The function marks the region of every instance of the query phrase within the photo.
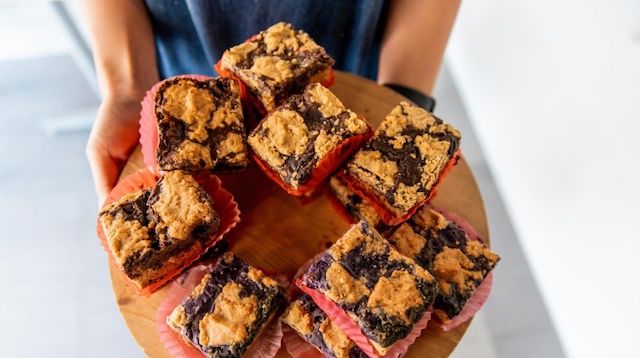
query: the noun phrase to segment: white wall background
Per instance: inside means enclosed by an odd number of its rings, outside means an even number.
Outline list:
[[[568,354],[573,357],[640,357],[640,231],[635,227],[640,217],[640,1],[628,0],[535,0],[485,0],[464,2],[447,53],[450,67],[517,229],[548,307]]]

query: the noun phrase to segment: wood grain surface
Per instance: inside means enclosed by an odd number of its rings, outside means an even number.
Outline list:
[[[349,225],[336,213],[326,197],[320,196],[308,204],[302,204],[298,199],[287,194],[253,167],[237,173],[221,175],[223,186],[233,193],[241,211],[241,223],[225,237],[230,240],[232,250],[249,263],[272,272],[285,273],[290,279],[299,266],[337,239],[347,230]],[[169,357],[156,333],[155,320],[156,309],[166,294],[167,286],[147,298],[138,295],[128,289],[116,267],[110,265],[111,280],[115,297],[121,313],[131,333],[144,352],[151,357]],[[457,213],[469,221],[484,238],[490,237],[483,202],[474,178],[463,157],[441,185],[433,204],[444,209]],[[369,80],[352,75],[336,71],[336,84],[330,89],[343,101],[346,106],[366,118],[374,129],[389,111],[404,98],[400,95]],[[444,332],[430,324],[407,353],[407,357],[448,357],[464,334],[470,321],[450,332]],[[123,176],[143,167],[142,156],[138,147],[126,165]],[[277,357],[289,357],[282,347]]]

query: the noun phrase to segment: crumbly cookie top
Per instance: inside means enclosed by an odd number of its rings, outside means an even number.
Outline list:
[[[304,87],[314,75],[326,70],[332,66],[334,62],[326,53],[324,49],[313,41],[306,32],[294,29],[290,24],[279,22],[241,44],[233,47],[225,51],[221,59],[222,68],[232,72],[239,77],[251,88],[252,92],[260,97],[267,110],[272,110],[292,89]]]
[[[500,258],[480,241],[470,239],[461,227],[448,221],[443,215],[429,207],[423,207],[413,216],[409,222],[403,224],[389,237],[389,241],[395,246],[400,253],[412,258],[422,266],[435,274],[439,289],[439,295],[434,304],[435,313],[440,321],[445,321],[457,315],[462,309],[477,287],[498,262]]]
[[[208,195],[190,175],[177,171],[167,173],[154,187],[125,195],[118,200],[104,207],[99,214],[109,248],[118,266],[124,271],[126,275],[142,287],[146,286],[160,278],[153,273],[158,267],[162,267],[173,255],[180,255],[184,247],[193,241],[204,241],[218,228],[219,220]]]
[[[327,317],[326,313],[319,308],[308,295],[302,294],[291,303],[282,317],[282,321],[291,327],[308,342],[314,346],[326,356],[340,358],[353,358],[366,356],[346,334],[333,322]]]
[[[430,274],[411,259],[400,254],[384,239],[365,222],[362,221],[355,225],[332,246],[322,258],[313,264],[302,279],[306,285],[319,291],[346,311],[356,320],[365,334],[375,343],[380,354],[384,355],[391,345],[408,334],[414,323],[418,321],[435,298],[437,290],[435,280]],[[389,330],[390,324],[396,328]]]
[[[338,147],[341,143],[350,137],[365,133],[369,128],[366,122],[344,106],[332,92],[319,84],[312,84],[307,86],[302,94],[293,96],[284,104],[272,113],[250,134],[248,141],[256,154],[267,164],[278,173],[283,180],[296,188],[307,180],[313,170],[321,159]]]
[[[283,316],[283,321],[286,323],[298,332],[303,335],[308,335],[312,333],[314,327],[313,323],[313,318],[309,312],[304,308],[303,303],[299,300],[294,300],[289,306]]]
[[[239,86],[235,81],[225,78],[210,79],[202,81],[191,78],[178,77],[166,80],[156,92],[155,101],[159,132],[158,161],[161,169],[168,170],[184,169],[188,170],[211,169],[215,167],[238,166],[246,165],[247,157],[244,133],[244,121],[239,95]]]
[[[188,239],[194,229],[201,225],[213,222],[216,215],[210,199],[192,176],[180,171],[172,171],[166,173],[158,184],[159,190],[157,200],[151,206],[160,219],[155,229],[160,232],[161,238],[165,229],[168,237],[179,240],[184,240]]]
[[[105,206],[100,213],[100,219],[110,250],[113,254],[115,260],[118,265],[123,266],[129,257],[147,251],[152,250],[153,242],[149,234],[149,230],[146,224],[146,200],[151,190],[143,190],[124,195],[118,200]]]
[[[248,333],[247,328],[251,326],[257,318],[258,300],[255,295],[241,296],[242,287],[233,282],[229,282],[223,287],[221,292],[214,301],[213,305],[214,309],[213,312],[205,314],[199,323],[199,343],[204,346],[210,346],[231,345],[239,343],[247,339]]]
[[[347,165],[348,174],[360,182],[389,206],[390,210],[403,213],[425,200],[436,183],[442,170],[458,149],[461,136],[458,130],[442,121],[425,110],[407,102],[400,102],[385,118],[375,133],[373,138],[368,141]]]
[[[208,356],[242,356],[261,330],[278,308],[284,301],[284,290],[272,279],[266,276],[259,270],[249,265],[228,251],[217,262],[194,289],[186,300],[172,312],[167,319],[167,324],[186,339],[192,343]]]

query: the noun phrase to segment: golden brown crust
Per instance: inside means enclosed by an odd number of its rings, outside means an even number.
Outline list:
[[[311,177],[311,172],[320,165],[322,159],[326,157],[348,139],[354,136],[363,134],[369,130],[368,123],[348,109],[327,89],[318,83],[308,85],[302,94],[290,97],[285,103],[270,114],[249,135],[248,142],[257,156],[280,176],[282,180],[296,189]]]
[[[438,253],[434,260],[434,271],[439,280],[439,287],[442,292],[449,294],[451,287],[451,283],[455,283],[461,290],[469,290],[475,288],[474,281],[483,279],[482,271],[472,271],[474,264],[459,248],[452,249],[448,247],[444,247],[442,252]]]
[[[246,297],[241,297],[240,293],[242,288],[237,283],[229,282],[223,288],[221,293],[215,300],[213,312],[205,315],[199,323],[199,341],[201,345],[206,346],[232,345],[246,340],[247,336],[247,327],[251,325],[257,318],[258,301],[254,294]]]
[[[154,99],[159,139],[157,158],[159,166],[162,170],[195,170],[221,168],[225,169],[246,166],[247,162],[243,113],[240,103],[240,90],[236,81],[225,78],[198,80],[188,77],[176,77],[164,81],[157,90]],[[224,141],[233,138],[232,142]]]
[[[391,212],[400,217],[427,199],[446,165],[453,157],[459,146],[460,134],[454,127],[450,126],[423,109],[402,101],[385,118],[376,131],[373,138],[349,161],[346,167],[346,175],[373,196]]]
[[[363,230],[362,225],[355,224],[334,244],[327,250],[334,260],[339,261],[350,252],[359,247],[362,255],[384,254],[389,247],[383,240],[367,234]]]
[[[413,258],[418,256],[426,244],[426,239],[422,236],[418,234],[407,224],[403,223],[391,236],[389,239],[392,242],[399,253],[408,257]]]
[[[415,283],[415,278],[405,271],[394,271],[390,277],[383,277],[377,282],[368,299],[367,306],[371,309],[391,314],[394,316],[402,318],[407,324],[412,323],[407,315],[407,311],[412,308],[425,304],[422,296],[418,290]]]
[[[352,348],[354,344],[349,338],[334,322],[329,319],[325,319],[322,323],[319,328],[319,330],[322,334],[325,343],[332,352],[339,358],[348,358],[350,349]]]
[[[310,334],[313,330],[313,318],[304,308],[299,300],[295,300],[297,301],[292,302],[286,311],[282,318],[284,322],[301,334],[306,335]]]
[[[202,189],[192,176],[179,171],[166,172],[161,182],[162,189],[160,191],[158,199],[152,206],[153,210],[158,214],[160,220],[155,229],[160,232],[160,236],[162,240],[164,233],[161,232],[166,229],[168,237],[179,240],[184,240],[188,239],[195,228],[205,223],[213,222],[216,214],[210,201],[206,200],[202,200]]]
[[[343,266],[335,262],[328,267],[326,274],[326,278],[329,288],[325,295],[336,302],[343,302],[349,304],[354,304],[371,293],[364,283],[351,276],[347,270]]]
[[[290,24],[279,22],[253,37],[244,43],[233,47],[223,53],[220,64],[223,69],[232,73],[241,79],[259,99],[269,113],[287,97],[297,90],[312,82],[324,79],[327,70],[331,68],[333,61],[326,53],[324,49],[314,42],[305,32],[295,30]]]

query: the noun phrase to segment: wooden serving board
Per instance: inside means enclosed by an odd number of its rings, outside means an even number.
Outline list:
[[[327,247],[348,229],[349,224],[337,214],[328,199],[323,195],[305,205],[296,198],[287,194],[254,167],[237,173],[222,175],[223,186],[233,193],[241,211],[241,223],[225,237],[230,241],[231,250],[251,264],[272,272],[284,273],[290,278],[302,264]],[[131,333],[144,352],[151,357],[169,357],[156,333],[155,318],[156,309],[167,293],[167,285],[147,298],[138,295],[127,287],[119,270],[110,263],[111,281],[119,309]],[[483,202],[474,178],[465,160],[462,158],[439,188],[438,194],[433,201],[434,205],[461,215],[473,225],[483,238],[488,238],[488,227]],[[336,84],[331,89],[343,102],[345,106],[366,118],[374,129],[389,111],[404,98],[400,95],[367,79],[336,71]],[[407,357],[446,357],[451,353],[463,336],[468,326],[469,322],[450,332],[444,332],[430,324],[408,352]],[[139,147],[130,158],[123,172],[123,176],[143,167],[142,157]],[[289,357],[283,347],[277,357]]]

